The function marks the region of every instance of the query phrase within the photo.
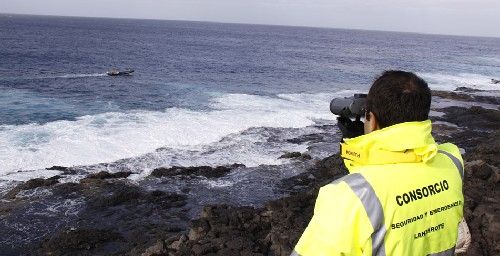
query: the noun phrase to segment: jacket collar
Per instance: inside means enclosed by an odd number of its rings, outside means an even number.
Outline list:
[[[426,162],[434,157],[437,152],[437,146],[431,134],[432,125],[430,120],[418,122],[407,122],[398,124],[375,131],[368,134],[349,139],[345,139],[341,146],[341,155],[346,165],[350,172],[355,172],[356,167],[368,165],[375,165],[401,163],[411,163]]]

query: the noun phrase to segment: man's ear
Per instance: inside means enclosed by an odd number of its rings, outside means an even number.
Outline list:
[[[379,129],[378,122],[375,115],[371,112],[367,112],[366,116],[365,117],[364,130],[365,134],[367,134],[374,131]]]

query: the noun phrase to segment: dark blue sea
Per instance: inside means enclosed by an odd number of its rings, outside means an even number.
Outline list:
[[[0,178],[3,182],[50,176],[58,173],[44,169],[53,166],[78,166],[90,172],[105,170],[131,170],[139,180],[156,167],[209,165],[213,166],[240,162],[248,167],[284,165],[288,160],[278,158],[284,151],[308,152],[317,158],[332,153],[327,141],[315,145],[308,139],[301,143],[292,139],[317,134],[339,138],[334,129],[324,130],[335,123],[335,116],[329,112],[329,101],[335,97],[343,97],[367,90],[376,75],[387,69],[403,69],[413,71],[424,77],[434,89],[451,90],[463,86],[486,90],[495,89],[489,79],[500,77],[500,39],[338,29],[169,21],[2,15],[0,20]],[[105,72],[113,68],[136,70],[132,76],[110,77]],[[217,186],[230,186],[223,182]]]

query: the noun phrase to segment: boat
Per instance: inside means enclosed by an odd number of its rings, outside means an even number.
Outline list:
[[[109,76],[122,76],[131,75],[134,71],[135,70],[129,69],[125,69],[127,70],[120,71],[116,69],[112,69],[114,70],[111,70],[105,73]]]
[[[491,79],[491,83],[494,84],[500,84],[500,80],[495,79]]]

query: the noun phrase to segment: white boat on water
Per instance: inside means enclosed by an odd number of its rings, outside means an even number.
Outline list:
[[[127,69],[123,71],[120,71],[116,69],[113,69],[105,73],[109,76],[119,76],[130,75],[135,71],[131,69]]]

